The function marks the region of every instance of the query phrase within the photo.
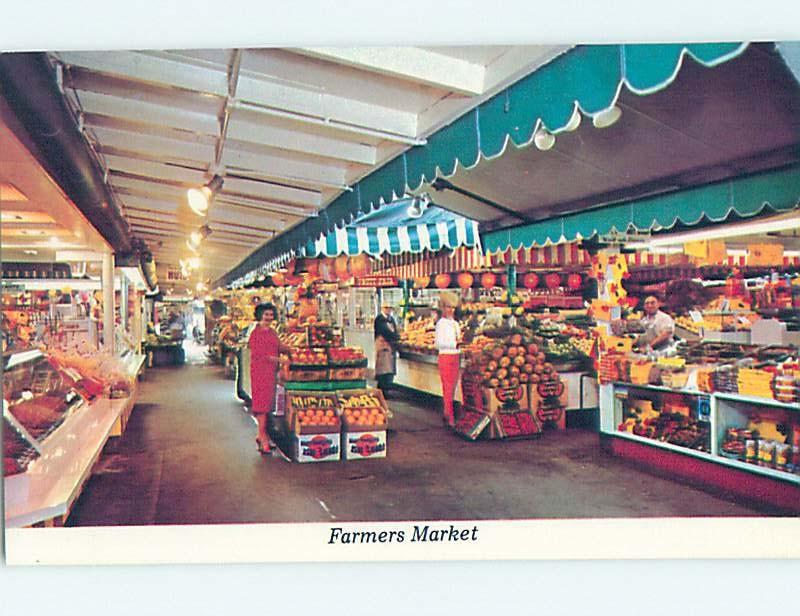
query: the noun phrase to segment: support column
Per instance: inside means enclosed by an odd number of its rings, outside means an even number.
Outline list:
[[[134,291],[134,297],[133,320],[131,333],[136,346],[135,351],[140,354],[141,351],[143,332],[143,318],[142,295],[140,292]]]
[[[129,281],[126,275],[122,272],[120,272],[120,306],[121,326],[124,331],[128,331],[128,313],[129,291]]]
[[[115,331],[115,314],[114,299],[115,295],[114,284],[114,255],[110,251],[103,254],[102,274],[103,302],[103,339],[104,343],[103,348],[113,354],[114,353]]]

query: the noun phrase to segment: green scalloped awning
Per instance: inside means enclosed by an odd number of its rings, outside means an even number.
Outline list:
[[[454,175],[458,165],[467,168],[477,165],[482,158],[494,158],[502,154],[510,141],[518,147],[529,145],[537,128],[542,125],[553,133],[559,133],[565,128],[577,106],[585,115],[594,116],[615,104],[622,86],[639,95],[647,95],[667,87],[675,79],[687,57],[710,68],[740,55],[748,45],[744,43],[707,43],[703,44],[658,44],[577,46],[517,82],[430,136],[425,145],[413,147],[359,181],[350,192],[345,192],[320,212],[318,217],[308,219],[262,246],[219,281],[227,284],[268,263],[273,263],[304,246],[310,237],[318,237],[351,223],[353,219],[435,179]]]
[[[800,203],[800,165],[783,170],[730,180],[718,183],[563,216],[529,224],[487,233],[482,238],[484,250],[491,253],[524,247],[541,246],[606,234],[614,231],[621,232],[632,231],[636,232],[669,230],[677,225],[690,226],[701,224],[723,222],[733,217],[748,218],[767,212],[782,212],[797,208]]]

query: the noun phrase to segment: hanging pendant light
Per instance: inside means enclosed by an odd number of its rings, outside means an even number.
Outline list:
[[[187,196],[189,205],[193,212],[199,216],[205,216],[212,201],[223,185],[223,178],[216,174],[209,183],[200,188],[192,188],[187,191]]]
[[[614,105],[609,108],[597,114],[593,117],[593,125],[597,128],[608,128],[617,122],[620,118],[622,114],[622,110],[618,106]]]
[[[534,136],[534,143],[537,148],[542,151],[550,150],[555,144],[556,139],[555,136],[544,128],[538,128]]]
[[[209,236],[212,232],[211,228],[207,225],[203,225],[198,229],[191,232],[189,238],[187,238],[186,243],[187,247],[195,253],[199,252],[199,248],[202,241]]]

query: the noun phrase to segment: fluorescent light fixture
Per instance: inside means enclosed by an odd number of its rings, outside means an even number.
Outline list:
[[[668,234],[661,237],[655,237],[648,241],[649,247],[675,245],[689,242],[755,235],[800,229],[800,214],[795,214],[789,217],[768,219],[756,222],[746,222],[674,234]]]
[[[223,184],[223,178],[216,174],[209,183],[200,188],[192,188],[187,191],[187,196],[189,205],[193,212],[199,216],[205,216],[212,200],[220,190]]]
[[[615,105],[607,109],[600,112],[595,115],[592,120],[593,124],[596,128],[606,128],[611,126],[619,120],[622,114],[622,110]]]

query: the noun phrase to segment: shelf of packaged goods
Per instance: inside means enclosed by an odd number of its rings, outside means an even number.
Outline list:
[[[626,388],[629,389],[633,388],[695,396],[708,396],[716,399],[758,405],[768,406],[795,411],[800,411],[800,404],[796,403],[786,403],[773,399],[732,393],[718,392],[707,392],[696,390],[675,389],[662,386],[629,383],[623,382],[613,382],[614,387]]]
[[[725,464],[730,461],[725,458],[721,458],[710,453],[681,446],[666,442],[648,438],[626,432],[615,431],[608,435],[634,441],[691,456],[714,462],[720,462]]]
[[[603,434],[628,440],[690,456],[728,467],[740,469],[751,473],[776,479],[800,486],[800,475],[761,466],[722,456],[718,456],[704,451],[690,449],[669,443],[648,438],[625,432],[616,432]]]
[[[737,394],[720,392],[714,392],[712,395],[718,399],[723,400],[750,404],[767,406],[794,411],[800,411],[800,404],[796,403],[785,403],[774,399]]]
[[[644,384],[638,384],[623,382],[613,382],[614,387],[632,388],[650,390],[663,392],[684,394],[689,395],[711,395],[707,393],[697,390],[689,390],[675,389],[663,386]]]
[[[26,472],[4,478],[5,522],[7,528],[24,527],[37,525],[56,526],[63,525],[98,459],[119,417],[128,411],[135,399],[131,397],[118,399],[100,398],[73,411],[70,415],[41,445],[42,455],[31,463]]]

